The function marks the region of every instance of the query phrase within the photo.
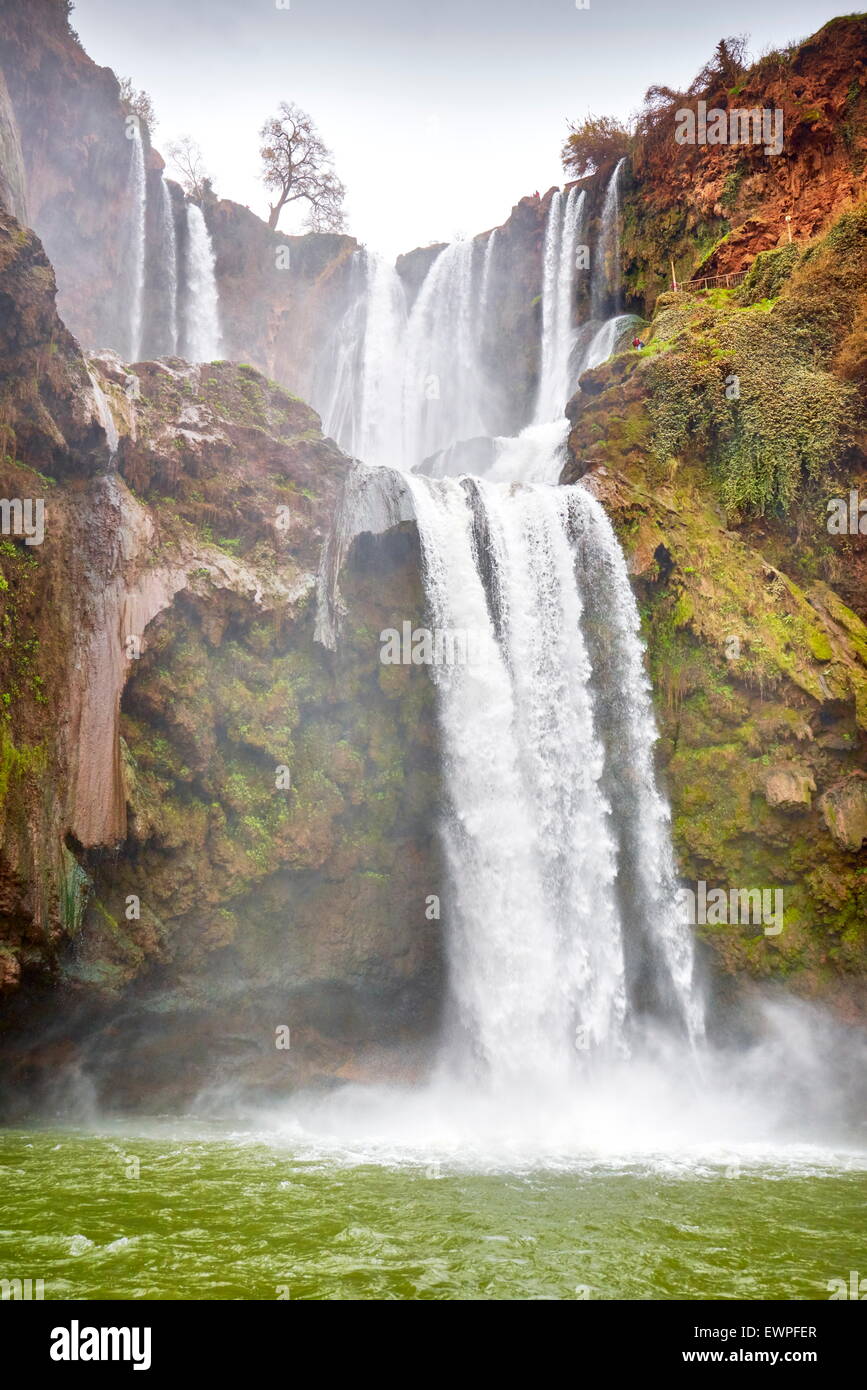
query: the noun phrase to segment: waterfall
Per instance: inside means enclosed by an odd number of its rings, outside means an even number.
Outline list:
[[[132,207],[129,246],[129,344],[128,361],[133,362],[140,360],[144,309],[147,193],[146,174],[143,144],[137,122],[133,121],[129,128],[131,132],[130,199]]]
[[[369,462],[401,468],[413,466],[456,443],[488,434],[486,423],[490,393],[479,353],[485,300],[489,291],[492,236],[485,251],[481,275],[473,273],[477,244],[470,240],[455,242],[441,251],[431,266],[408,316],[402,281],[386,260],[367,251],[359,252],[351,276],[353,283],[351,302],[337,328],[317,376],[328,378],[328,388],[321,393],[324,428],[346,451]]]
[[[580,1072],[585,1053],[613,1057],[626,1052],[644,998],[658,999],[661,1012],[694,1038],[701,1030],[700,1010],[692,994],[692,943],[678,916],[665,804],[654,785],[652,753],[655,734],[635,607],[622,554],[602,508],[583,487],[498,486],[482,481],[411,479],[432,628],[472,634],[475,660],[432,668],[438,691],[446,798],[442,834],[450,888],[448,941],[453,1017],[446,1048],[447,1063],[499,1085],[565,1085]],[[595,591],[606,605],[606,638],[617,650],[604,675],[594,667],[589,630]],[[625,927],[644,934],[654,976],[640,978],[641,997],[631,997]],[[609,786],[626,785],[635,814],[626,828],[613,815]],[[605,682],[616,678],[623,719],[604,702]]]
[[[491,231],[486,244],[484,253],[479,297],[478,314],[478,338],[481,342],[486,327],[492,267],[494,258],[498,229],[496,228]]]
[[[555,190],[548,212],[543,263],[542,317],[540,375],[535,417],[537,424],[561,417],[571,390],[570,368],[575,336],[573,325],[577,246],[582,232],[585,192],[573,187],[565,198]]]
[[[401,467],[400,444],[402,436],[401,365],[402,347],[406,326],[406,302],[402,281],[385,258],[363,249],[354,254],[349,287],[349,307],[339,323],[325,363],[321,365],[318,374],[327,384],[322,411],[323,427],[347,453],[371,464]]]
[[[3,74],[0,71],[0,203],[4,204],[15,218],[24,225],[29,225],[29,217],[26,192],[26,178],[19,131],[14,109]]]
[[[600,340],[602,324],[591,321],[578,330],[574,325],[577,248],[585,228],[587,193],[575,186],[566,193],[554,191],[547,216],[543,265],[539,380],[532,420],[519,437],[496,438],[491,428],[502,413],[502,393],[489,376],[485,345],[490,344],[498,234],[449,244],[433,259],[409,314],[402,280],[384,259],[364,249],[355,253],[349,277],[348,304],[317,366],[314,397],[327,433],[349,454],[371,464],[416,470],[431,476],[456,476],[476,468],[496,479],[555,482],[559,473],[564,409],[583,370],[608,356],[614,345],[611,329]],[[616,194],[619,165],[607,187],[601,221],[604,242],[617,260],[619,202]]]
[[[160,206],[161,244],[165,302],[165,320],[167,339],[166,353],[170,355],[176,354],[178,347],[178,319],[177,308],[178,288],[176,232],[171,197],[164,174],[160,178]]]
[[[485,377],[478,358],[477,311],[473,270],[475,242],[468,240],[451,243],[439,255],[426,276],[409,318],[403,352],[403,457],[415,463],[459,441],[486,434],[485,413],[487,394]]]
[[[625,163],[625,158],[621,158],[615,167],[609,180],[599,221],[596,252],[593,262],[591,293],[593,319],[601,319],[618,310],[620,302],[620,208],[619,186],[621,171]]]
[[[352,457],[359,457],[363,422],[359,384],[366,331],[369,276],[367,251],[362,249],[353,253],[349,269],[347,294],[349,306],[338,321],[317,367],[313,398],[321,415],[324,433],[334,439],[345,453]]]
[[[533,421],[515,438],[492,438],[486,427],[490,388],[480,356],[489,308],[496,239],[451,243],[434,258],[408,316],[399,277],[384,262],[364,251],[353,268],[352,300],[332,346],[329,418],[363,461],[354,473],[320,579],[319,631],[333,646],[340,627],[339,564],[366,516],[416,516],[428,618],[433,633],[465,640],[464,658],[430,668],[437,688],[443,792],[441,834],[447,882],[444,912],[450,988],[439,1073],[510,1096],[543,1090],[565,1097],[597,1062],[628,1057],[651,1019],[692,1043],[702,1036],[702,1006],[693,986],[693,940],[679,913],[667,806],[655,783],[653,755],[656,732],[635,603],[623,554],[603,508],[584,487],[558,487],[568,428],[563,409],[582,372],[609,357],[629,322],[627,315],[575,325],[576,251],[584,229],[586,194],[574,188],[551,195],[544,244],[539,384]],[[603,309],[617,291],[620,162],[605,188],[592,298]],[[476,460],[484,476],[456,477]]]
[[[393,451],[401,430],[401,406],[400,377],[395,368],[394,353],[403,336],[406,320],[406,311],[403,287],[393,268],[383,257],[371,256],[368,265],[369,290],[361,369],[361,414],[358,452],[360,457],[373,464],[400,464]]]
[[[119,434],[107,398],[92,369],[87,365],[87,373],[89,378],[94,399],[95,413],[97,420],[104,431],[109,448],[109,458],[112,462],[116,455],[119,444]]]
[[[215,256],[210,235],[201,209],[194,203],[187,203],[187,235],[185,277],[185,338],[184,357],[193,362],[206,362],[218,358],[222,350],[218,290],[215,272]]]

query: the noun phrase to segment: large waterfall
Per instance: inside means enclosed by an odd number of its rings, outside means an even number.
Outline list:
[[[644,992],[663,1002],[667,1017],[693,1036],[702,1026],[693,995],[691,950],[686,928],[679,925],[664,806],[654,785],[652,758],[654,731],[638,636],[638,618],[621,551],[598,502],[583,488],[491,486],[482,480],[411,480],[422,547],[426,590],[433,629],[474,634],[474,660],[434,668],[440,703],[443,769],[447,798],[443,835],[452,896],[449,907],[452,994],[455,1006],[449,1049],[460,1065],[501,1084],[566,1085],[589,1055],[622,1056]],[[642,839],[629,844],[629,827],[620,823],[607,788],[628,783]],[[643,936],[632,952],[653,961],[651,980],[630,979],[626,925]],[[587,611],[599,581],[606,585],[605,636],[593,630],[600,615]],[[614,730],[606,707],[615,695],[629,712]],[[617,651],[611,663],[598,660],[608,644]],[[621,722],[629,722],[630,737],[620,741]],[[623,882],[632,855],[632,879]]]
[[[177,241],[171,197],[166,179],[163,174],[160,179],[160,227],[161,253],[160,260],[163,270],[163,291],[165,303],[165,317],[166,353],[176,354],[178,346],[178,290]]]
[[[542,423],[561,417],[569,394],[571,357],[575,340],[573,292],[577,269],[577,249],[582,231],[586,192],[573,187],[565,198],[558,190],[553,196],[548,215],[544,256],[541,355],[536,421]]]
[[[437,254],[410,309],[400,276],[383,258],[365,251],[356,254],[353,300],[335,334],[323,368],[328,384],[322,400],[323,425],[346,451],[368,463],[404,469],[418,464],[462,441],[489,436],[496,423],[494,397],[482,360],[481,337],[490,290],[494,235],[483,245],[479,240],[455,241]]]
[[[185,326],[183,355],[192,362],[210,361],[219,357],[221,350],[221,336],[218,289],[215,268],[215,256],[211,239],[202,210],[194,203],[188,203],[185,274]]]
[[[133,362],[138,360],[141,352],[144,309],[146,244],[147,185],[143,143],[137,122],[132,122],[129,128],[131,147],[130,170],[130,202],[131,212],[128,250],[127,255],[129,291],[128,361]]]
[[[594,317],[598,318],[619,308],[620,300],[619,227],[620,203],[620,180],[626,159],[621,159],[617,164],[609,181],[601,214],[597,248],[593,257],[592,288],[592,310]]]
[[[678,914],[667,807],[654,782],[653,749],[656,736],[635,604],[622,553],[603,508],[584,487],[557,487],[567,425],[563,409],[581,371],[611,354],[624,327],[624,318],[575,325],[576,265],[587,195],[575,188],[552,196],[548,212],[542,271],[539,387],[533,419],[517,437],[491,439],[490,466],[482,476],[446,477],[453,456],[459,473],[462,446],[487,434],[489,384],[479,356],[496,242],[457,241],[435,256],[408,314],[400,280],[385,263],[362,252],[356,270],[363,288],[340,327],[331,360],[336,366],[331,418],[362,460],[400,470],[418,526],[431,630],[466,637],[465,660],[432,666],[438,693],[444,799],[441,829],[447,878],[446,920],[450,987],[439,1071],[501,1094],[543,1090],[567,1096],[590,1067],[624,1058],[638,1045],[646,1027],[661,1025],[688,1048],[702,1033],[702,1010],[694,987],[692,941]],[[597,252],[616,259],[619,165],[602,199]],[[416,470],[439,450],[440,468]]]

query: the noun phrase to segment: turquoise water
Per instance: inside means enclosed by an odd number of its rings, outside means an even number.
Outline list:
[[[827,1299],[827,1281],[867,1267],[864,1236],[867,1208],[867,1172],[800,1155],[793,1161],[729,1167],[675,1159],[615,1164],[590,1160],[559,1170],[472,1172],[437,1162],[359,1162],[256,1136],[165,1122],[138,1132],[118,1124],[97,1133],[66,1129],[0,1130],[0,1177],[4,1192],[0,1253],[0,1277],[44,1278],[46,1299],[434,1299]]]

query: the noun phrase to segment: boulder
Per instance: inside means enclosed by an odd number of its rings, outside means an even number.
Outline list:
[[[827,828],[836,841],[846,849],[857,852],[867,839],[867,774],[854,772],[827,790],[818,803]]]
[[[816,783],[809,769],[791,763],[775,765],[769,769],[764,782],[765,796],[770,806],[786,810],[797,810],[811,807],[813,793],[816,789]]]

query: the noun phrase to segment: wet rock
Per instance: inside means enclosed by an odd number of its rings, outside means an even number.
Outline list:
[[[856,771],[829,789],[821,798],[819,804],[825,824],[835,840],[847,850],[859,851],[867,838],[867,775]]]
[[[816,789],[816,784],[812,774],[808,769],[793,764],[773,766],[765,776],[764,785],[766,799],[770,806],[788,810],[798,810],[811,807],[813,793]]]

